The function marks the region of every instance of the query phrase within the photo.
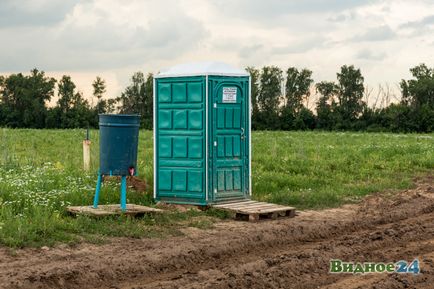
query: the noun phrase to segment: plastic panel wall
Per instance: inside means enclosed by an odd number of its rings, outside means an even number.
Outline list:
[[[156,80],[156,149],[156,176],[157,180],[156,189],[156,199],[179,203],[206,204],[205,175],[205,91],[205,77],[183,77],[181,78],[162,78]]]

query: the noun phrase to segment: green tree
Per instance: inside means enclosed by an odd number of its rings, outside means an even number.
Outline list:
[[[108,113],[113,113],[115,110],[116,99],[103,99],[103,97],[106,92],[106,81],[100,77],[98,75],[92,84],[93,88],[93,96],[97,98],[97,103],[95,107],[96,121],[98,120],[98,114],[103,113],[101,114]]]
[[[279,120],[279,108],[281,93],[281,83],[283,79],[282,74],[282,70],[276,66],[266,66],[261,69],[260,85],[260,89],[258,97],[259,114],[258,119],[258,124],[260,129],[276,129],[280,127]]]
[[[406,80],[402,80],[400,84],[402,93],[402,104],[410,107],[412,118],[412,127],[415,127],[417,131],[424,132],[430,132],[433,130],[434,122],[434,68],[428,68],[425,64],[421,64],[411,69],[410,70],[414,79]]]
[[[337,74],[337,83],[331,82],[321,82],[316,85],[317,92],[321,93],[321,96],[317,104],[318,127],[324,129],[353,129],[357,127],[358,120],[362,115],[366,107],[366,103],[363,101],[364,87],[364,79],[361,73],[360,69],[356,69],[353,65],[347,66],[345,64]]]
[[[143,72],[135,72],[131,78],[131,84],[123,91],[118,99],[120,106],[120,113],[140,113],[141,109],[140,105],[145,94],[145,78]]]
[[[334,109],[336,106],[335,96],[336,96],[338,90],[336,84],[333,82],[324,81],[316,84],[316,90],[320,95],[316,108],[317,114],[317,128],[330,130],[334,128],[335,124]]]
[[[146,78],[142,72],[135,72],[131,78],[131,83],[124,91],[121,95],[117,100],[120,104],[120,113],[139,113],[141,116],[141,122],[142,126],[148,129],[152,129],[153,109],[153,74],[148,74]]]
[[[11,75],[6,78],[3,77],[1,81],[1,104],[2,124],[7,126],[16,127],[41,128],[45,127],[45,120],[47,113],[46,104],[54,94],[54,88],[56,80],[53,78],[46,77],[44,72],[33,69],[28,77],[20,73]]]
[[[428,68],[425,64],[421,64],[409,70],[414,78],[415,79],[407,80],[401,80],[400,84],[402,92],[402,102],[416,107],[419,107],[426,104],[430,107],[434,107],[434,69]]]
[[[92,84],[93,88],[93,94],[98,100],[102,99],[103,96],[106,91],[106,83],[104,79],[103,79],[99,76],[98,75]]]
[[[310,97],[310,88],[313,82],[312,75],[312,71],[305,69],[299,71],[296,67],[291,67],[287,69],[287,74],[285,88],[285,92],[286,102],[285,106],[295,112],[299,112],[303,107],[303,97]]]
[[[414,120],[413,111],[410,106],[403,103],[398,103],[396,104],[392,104],[386,108],[381,111],[381,126],[392,132],[403,132],[408,133],[406,132],[418,131],[418,127]]]
[[[305,129],[311,125],[302,123],[304,116],[307,116],[307,111],[303,104],[303,97],[309,98],[310,94],[310,87],[313,82],[312,75],[312,71],[305,69],[299,70],[294,67],[289,67],[286,72],[285,97],[285,104],[282,109],[281,118],[281,128],[286,130],[289,129]],[[303,115],[299,114],[303,109]]]
[[[93,92],[93,96],[97,98],[97,103],[95,107],[96,112],[99,113],[106,113],[107,111],[107,101],[103,99],[104,92],[105,94],[106,92],[106,84],[105,80],[98,76],[97,76],[93,83],[92,82]]]
[[[251,120],[252,118],[252,127],[253,129],[257,129],[258,125],[258,118],[259,112],[258,99],[260,88],[259,84],[260,78],[260,71],[254,67],[253,67],[248,66],[245,70],[250,74],[251,88],[251,100],[252,112],[251,110],[252,115]]]
[[[302,107],[295,117],[294,126],[295,129],[300,130],[311,130],[315,128],[316,126],[316,121],[315,116],[312,111],[305,107]]]
[[[144,93],[141,104],[142,108],[141,112],[142,126],[147,129],[152,129],[153,125],[153,82],[154,78],[152,73],[148,73],[147,77],[146,77]]]
[[[352,65],[349,66],[345,65],[341,67],[341,71],[337,75],[337,91],[338,105],[336,108],[342,120],[341,124],[342,128],[351,128],[351,126],[355,121],[362,114],[363,110],[366,105],[362,99],[364,92],[364,79],[361,73],[360,69],[357,69]]]
[[[70,76],[64,75],[58,83],[58,93],[59,97],[56,110],[55,108],[50,114],[50,124],[46,124],[50,127],[52,123],[57,118],[60,124],[59,127],[64,128],[76,128],[81,127],[96,126],[96,121],[92,110],[87,100],[85,100],[82,93],[76,90],[76,86]]]
[[[59,98],[57,103],[59,108],[62,113],[66,113],[72,108],[75,96],[75,90],[76,86],[72,80],[70,76],[65,75],[64,74],[58,84],[58,96]]]
[[[5,124],[5,117],[6,117],[4,104],[3,103],[2,98],[1,96],[3,95],[5,79],[3,75],[2,77],[0,74],[0,126],[4,126]]]

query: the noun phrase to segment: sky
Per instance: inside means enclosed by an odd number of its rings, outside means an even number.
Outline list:
[[[421,63],[434,67],[434,0],[266,0],[99,0],[0,0],[0,74],[28,72],[35,67],[58,79],[64,74],[70,75],[80,91],[87,97],[91,94],[93,81],[98,74],[107,81],[107,97],[116,97],[128,85],[131,75],[137,71],[157,73],[166,68],[180,63],[202,61],[223,61],[238,67],[276,65],[284,70],[291,66],[311,69],[315,82],[336,80],[336,73],[343,64],[352,64],[361,69],[366,84],[372,87],[387,83],[394,88],[401,79],[410,79],[409,69]]]

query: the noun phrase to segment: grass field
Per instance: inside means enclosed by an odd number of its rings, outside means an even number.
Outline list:
[[[69,205],[87,205],[92,204],[98,160],[98,131],[91,131],[92,147],[92,172],[87,174],[82,171],[82,140],[85,134],[84,130],[22,130],[0,129],[0,243],[12,247],[52,245],[57,242],[74,243],[82,241],[101,242],[107,236],[150,237],[162,237],[181,233],[180,228],[188,226],[206,228],[212,225],[214,218],[224,216],[215,211],[203,212],[189,211],[182,213],[178,212],[139,219],[113,217],[96,220],[88,217],[71,218],[65,215],[64,208]],[[303,132],[253,132],[253,151],[252,167],[253,173],[253,199],[291,205],[300,209],[331,207],[358,200],[364,195],[378,191],[403,189],[411,186],[413,177],[430,173],[434,171],[434,135],[403,134]],[[152,191],[152,131],[140,131],[138,173],[146,181]],[[109,182],[102,189],[100,203],[119,203],[119,183]],[[128,202],[137,204],[152,205],[151,194],[128,191]]]

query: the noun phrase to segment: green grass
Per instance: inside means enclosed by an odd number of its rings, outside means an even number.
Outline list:
[[[122,216],[98,219],[83,217],[72,218],[64,214],[64,208],[69,205],[88,205],[92,203],[98,163],[98,131],[91,131],[92,147],[91,173],[82,172],[82,141],[85,130],[22,130],[0,129],[0,243],[12,247],[52,245],[58,242],[74,244],[81,241],[104,242],[108,236],[140,238],[145,237],[163,237],[182,234],[182,227],[210,228],[215,220],[226,217],[220,212],[212,210],[205,212],[189,211],[182,213],[174,211],[167,214],[134,219]],[[253,199],[291,205],[301,209],[331,207],[358,200],[364,195],[378,191],[408,188],[413,177],[432,173],[434,168],[434,135],[353,133],[297,132],[253,132],[253,151],[252,169]],[[151,191],[153,182],[152,131],[140,131],[138,173],[148,183]],[[100,204],[119,203],[119,184],[113,180],[103,185]],[[152,195],[129,190],[127,202],[153,206]]]
[[[253,188],[255,199],[293,205],[299,208],[320,208],[337,206],[343,203],[356,201],[367,194],[388,189],[402,189],[410,187],[414,176],[431,173],[434,168],[434,135],[366,133],[341,132],[337,133],[311,132],[255,132],[253,136],[253,159],[252,163],[253,177]]]

